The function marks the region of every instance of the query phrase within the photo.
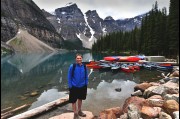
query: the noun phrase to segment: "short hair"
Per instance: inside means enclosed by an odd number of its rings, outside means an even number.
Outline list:
[[[81,56],[83,58],[82,54],[77,53],[75,58],[77,58],[77,56]]]

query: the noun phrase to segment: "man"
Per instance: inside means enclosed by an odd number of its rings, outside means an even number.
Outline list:
[[[68,72],[68,84],[70,93],[69,94],[69,102],[72,103],[72,108],[74,112],[74,119],[79,119],[79,116],[86,117],[86,114],[83,113],[81,109],[82,104],[82,100],[85,100],[86,98],[87,92],[88,78],[87,73],[87,69],[85,65],[85,64],[82,63],[82,58],[83,58],[81,54],[76,54],[76,62],[75,64],[71,64]],[[76,108],[76,107],[76,102],[77,100],[78,108]]]

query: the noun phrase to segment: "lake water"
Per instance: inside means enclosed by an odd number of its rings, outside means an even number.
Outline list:
[[[29,110],[67,95],[68,88],[67,83],[67,75],[68,69],[71,64],[75,62],[75,54],[77,53],[71,52],[66,53],[36,54],[17,54],[1,58],[1,109],[9,107],[15,108],[24,104],[32,104],[28,108],[22,111]],[[114,73],[110,71],[103,72],[97,70],[93,71],[88,68],[89,79],[88,92],[87,99],[83,103],[83,110],[88,110],[92,112],[96,115],[102,110],[111,107],[122,106],[126,98],[128,98],[134,90],[134,86],[138,83],[144,81],[150,81],[157,80],[160,75],[160,72],[155,71],[141,70],[132,74],[133,73],[125,73],[121,71]],[[90,53],[83,53],[83,61],[88,61],[93,59],[98,60],[103,59],[103,55],[93,55]],[[34,91],[39,93],[35,96],[29,96],[30,93],[34,92]],[[121,92],[116,92],[115,89],[118,88],[122,88]],[[67,108],[71,109],[70,103]]]

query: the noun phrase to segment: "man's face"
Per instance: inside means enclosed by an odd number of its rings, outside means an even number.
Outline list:
[[[76,58],[76,62],[79,64],[83,63],[82,62],[82,57],[81,56],[77,56]]]

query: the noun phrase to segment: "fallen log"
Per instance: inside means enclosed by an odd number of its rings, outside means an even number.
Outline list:
[[[6,108],[1,110],[1,113],[3,113],[11,109],[13,107],[8,107]]]
[[[1,119],[6,119],[14,114],[10,113],[9,113],[3,116],[1,116]]]
[[[23,105],[14,109],[11,110],[7,112],[1,114],[1,119],[3,119],[13,115],[13,113],[22,109],[29,106],[31,104],[26,104],[24,105]]]
[[[10,119],[23,119],[32,117],[39,114],[43,112],[45,112],[51,109],[56,106],[61,105],[59,104],[63,104],[67,102],[68,102],[69,98],[69,96],[66,96],[66,97],[58,99],[49,103],[45,104],[41,106],[25,112],[14,116],[9,118]]]

